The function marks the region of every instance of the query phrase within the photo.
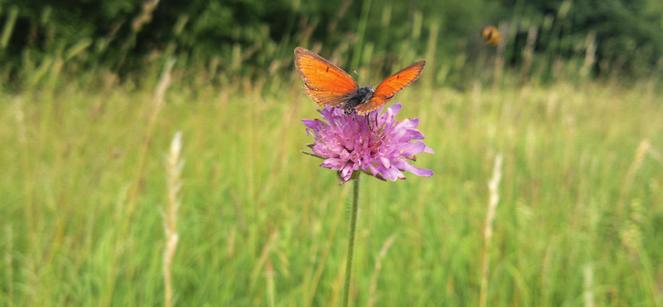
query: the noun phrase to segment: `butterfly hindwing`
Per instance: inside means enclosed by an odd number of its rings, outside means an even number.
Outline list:
[[[302,77],[305,83],[308,95],[317,103],[321,106],[331,105],[332,106],[338,106],[345,102],[351,94],[355,92],[358,88],[357,84],[350,75],[340,68],[314,53],[304,48],[299,47],[295,49],[295,66]]]
[[[388,77],[381,82],[376,88],[372,98],[367,102],[356,107],[357,114],[363,115],[375,110],[384,105],[400,91],[411,84],[413,82],[419,77],[425,65],[425,61],[419,61]]]

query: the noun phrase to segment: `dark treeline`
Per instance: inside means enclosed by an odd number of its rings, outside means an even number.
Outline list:
[[[287,0],[181,1],[128,0],[99,1],[90,0],[2,0],[0,4],[0,23],[3,27],[0,39],[0,46],[7,70],[17,71],[24,67],[36,66],[47,57],[56,57],[76,64],[77,68],[101,67],[124,74],[136,71],[151,61],[163,55],[176,57],[179,65],[198,66],[220,72],[254,76],[290,68],[293,47],[299,45],[321,49],[322,53],[352,68],[367,64],[388,70],[398,61],[406,61],[418,57],[435,58],[435,64],[453,69],[471,66],[473,56],[494,54],[498,52],[482,44],[478,33],[483,25],[494,24],[504,31],[505,44],[501,52],[508,67],[532,65],[545,75],[559,61],[576,61],[593,75],[615,70],[631,75],[650,74],[653,68],[660,65],[663,52],[663,1],[657,0],[525,0],[357,1],[331,0],[319,1]],[[528,63],[528,57],[537,59],[533,63]]]

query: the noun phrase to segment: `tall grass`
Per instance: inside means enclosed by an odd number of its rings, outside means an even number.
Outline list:
[[[476,14],[472,11],[488,11],[485,2],[467,3],[456,8],[461,15],[445,19],[446,14],[423,10],[428,7],[455,8],[453,2],[413,6],[405,11],[400,4],[365,1],[354,7],[351,1],[341,1],[331,18],[291,13],[282,23],[287,24],[284,34],[275,41],[267,27],[252,27],[223,38],[231,40],[213,48],[211,54],[204,43],[191,46],[196,41],[209,36],[205,27],[197,28],[195,18],[184,13],[175,20],[168,41],[138,42],[139,34],[163,27],[152,23],[162,5],[158,0],[144,0],[130,17],[124,16],[103,35],[97,33],[72,41],[71,29],[62,24],[52,6],[22,12],[14,5],[0,11],[4,21],[0,34],[0,57],[6,62],[0,69],[0,78],[8,89],[42,87],[49,91],[66,82],[94,83],[123,81],[146,87],[144,76],[162,69],[164,59],[177,58],[180,68],[191,68],[182,77],[193,83],[202,80],[231,87],[239,77],[254,80],[255,84],[270,83],[268,90],[282,86],[283,78],[272,78],[291,74],[292,51],[295,46],[308,47],[358,75],[362,84],[374,85],[387,74],[424,57],[428,62],[423,81],[428,86],[451,86],[464,89],[476,81],[504,86],[503,71],[515,68],[519,70],[508,82],[525,83],[533,80],[548,82],[557,80],[579,82],[594,78],[620,78],[625,72],[615,60],[602,59],[601,46],[595,31],[583,36],[567,34],[573,27],[567,15],[575,9],[570,0],[551,6],[557,8],[543,16],[522,10],[529,5],[519,3],[497,22],[505,40],[496,48],[482,44],[478,32],[492,18],[481,19],[494,14]],[[648,77],[654,87],[661,84],[663,58],[655,64],[655,59],[645,61],[630,69],[635,75]],[[633,49],[623,52],[626,59],[638,53],[646,54],[646,50]],[[17,18],[19,23],[30,23],[30,31],[16,31]],[[356,28],[346,29],[338,25],[349,19]],[[41,11],[39,21],[24,18],[34,18],[35,11]],[[460,16],[474,16],[471,20],[457,21]],[[77,78],[66,78],[63,73],[75,74]],[[301,3],[292,5],[296,12]]]
[[[180,157],[188,162],[181,175],[187,181],[181,190],[177,224],[178,244],[171,266],[174,303],[197,306],[327,306],[341,301],[344,269],[346,201],[351,187],[339,185],[335,174],[318,169],[318,161],[300,153],[310,141],[299,119],[316,117],[314,104],[305,97],[295,79],[275,80],[258,85],[243,81],[220,87],[210,86],[205,78],[187,79],[175,68],[158,116],[154,116],[158,72],[139,84],[123,83],[83,87],[80,82],[57,82],[0,93],[0,141],[6,146],[0,152],[0,223],[4,232],[0,242],[3,264],[0,268],[0,305],[24,306],[82,305],[139,306],[165,304],[163,269],[163,222],[160,212],[168,197],[162,154],[178,129],[186,142]],[[490,178],[495,154],[503,153],[499,210],[495,210],[486,301],[489,306],[531,305],[653,306],[663,303],[661,292],[663,249],[663,164],[660,159],[663,141],[661,94],[644,82],[630,88],[586,81],[581,83],[562,80],[549,85],[529,84],[484,87],[480,82],[465,90],[417,85],[396,98],[404,104],[402,117],[418,117],[435,155],[421,157],[417,164],[437,171],[433,178],[413,178],[393,184],[365,178],[362,184],[362,222],[358,225],[352,295],[356,306],[471,305],[478,303],[486,210],[486,178]]]

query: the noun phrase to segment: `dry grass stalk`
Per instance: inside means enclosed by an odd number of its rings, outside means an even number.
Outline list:
[[[20,162],[23,170],[27,170],[31,169],[29,156],[30,150],[28,142],[28,137],[26,129],[25,115],[23,109],[23,100],[19,97],[15,99],[14,108],[17,128],[16,129],[18,142],[20,146],[20,150],[22,151]],[[32,197],[33,193],[31,180],[29,180],[24,183],[24,187],[23,191],[25,199],[25,220],[28,228],[32,228],[35,225],[34,220],[34,213],[35,211],[33,207]],[[37,232],[33,231],[30,231],[31,235],[31,241]]]
[[[147,156],[158,117],[162,108],[165,103],[165,94],[171,82],[171,71],[175,61],[171,59],[166,62],[166,63],[153,97],[153,105],[147,125],[146,132],[144,136],[139,158],[137,174],[133,185],[132,186],[127,199],[127,220],[130,222],[132,215],[135,201],[139,193],[143,180],[145,165],[147,161]]]
[[[143,3],[141,14],[136,17],[132,22],[132,31],[135,33],[139,32],[145,24],[149,23],[152,19],[153,14],[160,0],[148,0]]]
[[[267,286],[268,306],[273,307],[275,306],[275,286],[274,277],[275,275],[272,263],[271,261],[268,261],[266,265],[266,273],[265,271]]]
[[[524,61],[523,67],[521,72],[524,79],[529,75],[531,66],[532,66],[534,55],[534,50],[538,35],[538,30],[536,26],[530,26],[527,33],[526,45],[522,52],[523,57]]]
[[[330,33],[334,33],[340,20],[341,20],[345,17],[352,2],[351,0],[343,0],[339,6],[338,5],[339,8],[336,14],[333,19],[329,22],[327,31]]]
[[[27,137],[25,125],[25,115],[23,109],[23,103],[21,98],[16,98],[14,106],[15,115],[17,126],[17,138],[22,146],[27,142]]]
[[[5,21],[4,27],[0,36],[0,49],[6,49],[9,45],[12,34],[13,34],[17,19],[19,15],[19,9],[15,4],[9,8],[9,11]]]
[[[494,69],[494,76],[493,74],[495,84],[499,84],[500,81],[501,83],[503,72],[505,59],[505,55],[506,40],[511,37],[508,35],[510,28],[508,24],[504,23],[500,23],[498,28],[499,32],[503,34],[503,40],[498,43],[497,48],[497,54],[495,58]]]
[[[181,149],[182,145],[181,136],[181,132],[178,131],[173,138],[168,156],[166,161],[167,185],[167,196],[168,200],[164,216],[164,224],[166,240],[166,244],[163,256],[163,268],[165,292],[165,298],[164,303],[166,307],[172,306],[172,299],[173,295],[172,284],[172,261],[175,254],[176,248],[178,242],[177,225],[177,212],[180,205],[179,197],[179,193],[181,186],[181,171],[183,166],[183,162],[181,158]]]
[[[155,108],[155,113],[158,112],[164,103],[165,99],[165,94],[171,82],[171,72],[175,62],[173,59],[169,59],[165,64],[164,69],[160,77],[159,82],[155,90],[153,101]]]
[[[644,217],[643,208],[638,199],[633,199],[628,206],[628,214],[623,223],[623,227],[621,230],[620,235],[623,246],[634,261],[639,258],[643,250],[642,233],[641,227]]]
[[[622,194],[625,193],[628,188],[632,185],[635,175],[640,168],[644,159],[646,155],[649,151],[651,147],[651,145],[648,139],[643,139],[639,144],[638,148],[637,148],[635,153],[633,162],[630,166],[628,170],[626,175],[626,179],[624,184]]]
[[[596,41],[596,34],[594,31],[590,31],[587,36],[585,42],[585,56],[583,65],[581,69],[581,75],[585,77],[589,76],[589,74],[596,61],[596,48],[597,50]]]
[[[435,61],[437,53],[438,41],[440,23],[436,18],[430,22],[429,29],[429,34],[427,42],[426,53],[427,64],[431,67],[435,67],[436,64]],[[432,69],[426,72],[427,76],[424,80],[426,80],[426,87],[432,87],[435,76],[436,71]]]
[[[269,255],[276,244],[278,239],[279,233],[277,232],[272,232],[270,236],[264,246],[258,259],[257,263],[250,276],[251,276],[250,289],[253,290],[258,279],[260,273],[262,269],[267,263],[269,259]]]
[[[595,307],[595,304],[593,288],[594,288],[593,283],[593,266],[590,264],[586,264],[583,270],[584,289],[583,298],[585,307]]]
[[[648,139],[643,139],[639,144],[639,145],[635,152],[634,159],[626,173],[624,181],[621,188],[619,201],[618,206],[618,212],[621,214],[624,210],[624,204],[626,200],[627,193],[630,191],[638,171],[641,167],[645,157],[650,151],[651,145]]]
[[[489,193],[490,193],[484,229],[484,241],[481,262],[481,273],[482,271],[480,287],[479,307],[485,307],[486,303],[488,286],[489,264],[489,256],[490,244],[493,233],[493,224],[495,217],[496,209],[499,202],[499,195],[498,191],[502,173],[502,154],[498,154],[495,159],[492,177],[488,183]]]
[[[5,235],[7,239],[6,254],[6,262],[7,274],[6,272],[7,280],[7,288],[5,292],[7,296],[8,306],[13,306],[14,283],[13,270],[14,265],[13,256],[13,233],[12,224],[5,225]]]
[[[374,306],[377,300],[377,286],[378,276],[381,271],[382,267],[382,262],[393,243],[395,239],[395,235],[392,234],[385,242],[382,247],[378,255],[374,269],[374,272],[371,278],[369,288],[369,296],[367,306],[371,307]]]

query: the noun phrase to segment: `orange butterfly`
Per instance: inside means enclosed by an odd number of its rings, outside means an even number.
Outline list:
[[[308,95],[321,106],[327,106],[342,107],[348,115],[355,110],[359,115],[364,115],[379,108],[385,104],[399,92],[417,79],[420,75],[425,65],[425,61],[419,61],[386,78],[374,89],[370,87],[359,87],[353,78],[343,70],[325,59],[307,49],[299,47],[294,49],[295,57],[295,64],[304,81]]]
[[[481,32],[481,36],[483,37],[485,43],[489,45],[496,46],[500,43],[502,39],[501,34],[498,29],[494,26],[489,25],[482,28]]]

